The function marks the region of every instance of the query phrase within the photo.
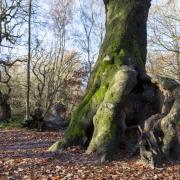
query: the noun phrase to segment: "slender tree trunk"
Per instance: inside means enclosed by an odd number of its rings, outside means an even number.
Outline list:
[[[0,46],[2,42],[2,11],[3,9],[2,4],[2,0],[0,0]]]
[[[107,158],[111,158],[117,148],[122,144],[124,144],[132,150],[131,146],[133,147],[137,147],[139,138],[137,127],[140,126],[143,128],[144,122],[154,114],[162,113],[162,103],[160,101],[161,94],[158,90],[156,84],[151,83],[150,77],[146,75],[144,70],[145,68],[147,48],[147,24],[148,13],[150,6],[150,0],[104,0],[106,11],[106,33],[104,41],[100,50],[100,54],[97,61],[88,85],[86,94],[81,103],[72,116],[70,124],[66,132],[63,140],[54,144],[50,149],[52,151],[56,151],[60,148],[65,148],[74,145],[81,145],[87,147],[87,153],[97,152],[103,162]],[[168,134],[167,132],[166,140],[168,141],[167,145],[174,141],[176,136],[175,132],[168,140]],[[166,88],[162,82],[161,87]],[[144,143],[141,147],[147,146]],[[179,109],[176,115],[178,117]],[[158,116],[157,120],[162,116]],[[171,147],[166,146],[167,149]],[[164,132],[167,130],[161,130]]]
[[[26,107],[26,120],[29,120],[30,116],[30,69],[31,53],[31,18],[32,12],[31,14],[32,8],[32,0],[29,0],[29,12],[28,27],[28,55],[27,70],[27,92]]]

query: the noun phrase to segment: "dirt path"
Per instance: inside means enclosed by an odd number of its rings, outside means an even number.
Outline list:
[[[114,179],[120,180],[147,179],[165,179],[180,180],[180,164],[177,163],[174,165],[170,163],[164,166],[163,168],[153,169],[142,164],[138,159],[138,156],[131,159],[128,159],[126,154],[121,152],[117,157],[117,161],[108,162],[104,164],[99,164],[95,156],[85,154],[85,151],[77,147],[70,148],[64,151],[59,154],[51,153],[47,152],[48,147],[54,143],[57,139],[62,138],[64,132],[38,132],[23,130],[13,130],[9,131],[0,131],[0,180],[9,179],[14,180],[29,179],[34,180],[38,179],[45,180],[54,180],[65,179],[63,180],[75,179],[79,180],[82,179],[91,180],[99,179],[97,180]]]
[[[7,158],[27,158],[38,157],[39,153],[41,154],[40,156],[41,158],[42,153],[48,154],[45,151],[46,147],[47,148],[54,143],[57,139],[62,137],[62,132],[59,133],[55,132],[56,133],[48,132],[41,132],[43,133],[29,131],[25,130],[14,130],[10,131],[0,131],[0,159]]]

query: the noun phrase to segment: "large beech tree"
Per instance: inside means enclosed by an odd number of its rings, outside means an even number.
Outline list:
[[[87,153],[97,152],[102,161],[110,158],[121,145],[125,145],[132,153],[139,143],[142,159],[153,164],[161,162],[162,158],[171,156],[171,153],[177,151],[175,147],[178,143],[175,125],[176,119],[180,117],[180,96],[178,91],[179,85],[177,81],[164,77],[157,77],[150,78],[145,72],[145,68],[147,48],[147,23],[148,13],[150,6],[150,0],[104,0],[106,11],[106,34],[100,52],[99,56],[89,82],[85,96],[77,109],[72,116],[70,124],[66,132],[63,140],[56,143],[50,148],[50,151],[57,151],[61,148],[65,148],[74,145],[81,145],[87,148]]]

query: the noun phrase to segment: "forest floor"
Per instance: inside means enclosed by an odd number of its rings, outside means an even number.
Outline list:
[[[58,154],[47,152],[48,147],[50,147],[55,141],[63,137],[63,132],[39,132],[31,131],[23,129],[15,129],[13,130],[0,130],[0,180],[5,180],[9,179],[14,180],[19,180],[23,179],[32,180],[57,180],[61,179],[66,180],[75,180],[73,179],[82,180],[80,179],[89,180],[108,180],[112,179],[116,180],[133,180],[138,179],[150,180],[154,179],[175,180],[180,180],[180,162],[163,164],[163,168],[152,168],[143,164],[139,159],[138,155],[129,159],[126,152],[121,152],[117,155],[116,160],[100,164],[94,155],[86,155],[84,150],[77,147],[69,148],[65,150]]]

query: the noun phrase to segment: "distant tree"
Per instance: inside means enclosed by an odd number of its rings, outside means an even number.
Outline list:
[[[79,95],[78,93],[81,89],[80,86],[82,86],[82,79],[85,75],[84,69],[81,65],[80,61],[79,56],[75,51],[71,51],[66,49],[67,37],[67,28],[72,18],[72,0],[60,1],[56,1],[50,2],[50,25],[52,30],[52,34],[51,34],[53,38],[51,42],[51,47],[45,50],[45,49],[38,40],[32,55],[32,87],[34,87],[31,92],[34,98],[34,101],[36,105],[33,111],[38,113],[37,109],[41,110],[41,119],[45,119],[50,109],[55,102],[60,101],[67,103],[69,107],[73,108],[73,106],[77,104],[77,100]],[[71,94],[71,96],[78,97],[76,98],[70,98],[69,96],[71,92],[74,93],[77,89],[77,94]],[[76,78],[73,77],[76,76]]]
[[[26,60],[22,60],[16,59],[17,60],[9,61],[0,61],[0,88],[1,86],[0,93],[0,121],[8,121],[11,117],[11,108],[10,104],[11,96],[12,85],[10,81],[11,81],[12,77],[11,73],[10,72],[11,68],[18,62],[23,62]]]
[[[25,119],[28,120],[30,119],[30,84],[31,86],[30,81],[30,73],[31,57],[31,25],[32,9],[32,0],[29,0],[28,7],[29,8],[28,13],[28,53],[27,68],[27,92],[26,96],[27,94],[26,101],[26,115]]]
[[[13,46],[17,46],[17,43],[23,34],[23,31],[21,31],[21,28],[23,24],[26,20],[26,14],[23,0],[11,0],[13,1],[5,0],[1,0],[0,3],[0,61],[1,73],[1,77],[0,81],[1,85],[4,84],[5,88],[1,88],[1,100],[3,100],[1,103],[1,111],[4,112],[8,112],[6,115],[9,118],[5,118],[5,115],[2,119],[9,119],[11,117],[8,114],[11,110],[11,108],[9,104],[10,100],[10,94],[12,89],[11,84],[12,75],[10,71],[10,69],[14,66],[16,62],[21,62],[25,61],[26,58],[20,58],[22,57],[16,58],[16,57],[13,53]]]
[[[13,65],[9,70],[9,74],[11,75],[11,80],[10,78],[9,84],[11,88],[10,98],[9,101],[11,106],[12,112],[12,116],[21,116],[23,120],[26,112],[26,101],[27,83],[26,75],[27,69],[27,61],[26,63],[27,58],[26,56],[24,57],[25,61],[23,62],[18,62]],[[32,100],[30,99],[31,104],[32,104]]]
[[[8,44],[15,44],[17,39],[17,38],[21,37],[21,36],[20,32],[17,32],[17,29],[20,29],[22,24],[25,20],[25,18],[26,14],[24,13],[23,0],[10,0],[12,1],[6,0],[1,0],[0,3],[0,46],[5,46],[9,47]]]
[[[171,1],[171,4],[165,4],[164,6],[160,5],[157,5],[153,7],[149,16],[149,24],[148,22],[149,30],[148,38],[149,42],[149,45],[148,64],[152,67],[148,69],[154,72],[152,73],[160,74],[164,73],[166,75],[174,78],[178,80],[180,80],[180,29],[180,17],[179,13],[180,11],[179,7],[172,3]]]
[[[70,93],[71,92],[71,90],[73,94],[76,90],[80,90],[82,85],[82,79],[84,75],[83,68],[81,67],[80,60],[77,53],[75,52],[65,52],[63,59],[57,61],[55,57],[54,58],[52,54],[49,53],[45,54],[43,50],[40,54],[35,57],[34,58],[32,64],[32,71],[33,75],[32,80],[32,85],[34,88],[32,89],[32,93],[34,97],[36,103],[43,111],[43,117],[45,117],[54,103],[57,102],[62,102],[69,105],[73,103],[70,98],[72,96],[76,96]],[[75,78],[73,77],[76,76]]]
[[[96,1],[95,0],[85,1],[79,0],[79,6],[78,10],[76,10],[79,14],[80,22],[76,22],[80,24],[74,24],[79,27],[74,33],[75,42],[79,48],[81,53],[82,53],[82,59],[84,62],[86,66],[87,71],[89,75],[90,76],[93,70],[93,67],[98,54],[98,52],[103,40],[105,31],[105,17],[104,17],[102,12],[104,11],[103,4],[104,3],[100,0]]]

